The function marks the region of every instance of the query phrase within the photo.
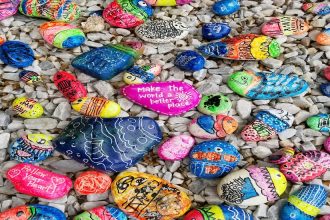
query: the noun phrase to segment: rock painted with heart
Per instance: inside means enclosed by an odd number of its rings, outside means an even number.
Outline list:
[[[227,36],[230,32],[231,30],[230,26],[226,23],[207,23],[202,25],[202,33],[203,39],[208,40],[217,40]]]
[[[13,110],[20,116],[24,118],[28,118],[32,119],[33,118],[37,118],[41,117],[44,112],[43,106],[33,99],[32,99],[25,97],[19,97],[21,98],[17,98],[13,101],[12,106]]]
[[[119,209],[115,207],[111,206],[100,206],[102,207],[97,207],[90,210],[84,212],[74,217],[73,220],[127,220],[127,217],[125,213]]]
[[[219,0],[221,1],[217,1],[213,6],[212,9],[214,13],[220,16],[224,16],[232,14],[236,12],[240,9],[240,5],[239,0]]]
[[[220,114],[227,113],[229,112],[232,106],[232,104],[229,98],[226,96],[220,93],[219,94],[205,95],[203,95],[201,100],[197,108],[202,113],[209,115],[216,115]]]
[[[330,13],[330,4],[323,2],[325,3],[320,2],[322,3],[304,3],[302,7],[302,9],[306,12],[312,13],[318,15],[326,15]]]
[[[158,154],[161,159],[165,160],[169,160],[171,161],[184,159],[189,153],[195,142],[194,138],[188,135],[179,135],[171,138],[164,142],[158,149]]]
[[[125,83],[129,85],[134,84],[140,84],[150,82],[154,80],[154,78],[160,74],[162,69],[160,65],[156,64],[154,65],[147,65],[140,67],[138,66],[134,66],[130,68],[125,72],[123,76],[123,80]]]
[[[172,6],[188,4],[193,1],[191,0],[146,0],[147,3],[153,6]]]
[[[20,80],[24,82],[29,85],[31,85],[37,83],[42,82],[42,77],[37,73],[33,71],[30,71],[24,70],[20,72],[19,75]]]
[[[310,117],[307,119],[307,123],[308,127],[314,130],[322,132],[329,132],[330,130],[330,115],[328,114],[321,113]]]
[[[16,14],[18,10],[18,7],[20,3],[20,0],[0,0],[0,21],[10,17]]]
[[[30,46],[22,42],[18,41],[7,41],[0,45],[0,59],[4,64],[12,66],[18,68],[24,68],[30,66],[31,66],[35,59],[34,53]]]
[[[110,188],[112,180],[107,174],[97,171],[86,171],[82,173],[81,173],[74,182],[74,187],[75,191],[81,195],[100,194],[105,192]]]
[[[269,157],[269,162],[276,164],[281,164],[285,163],[294,156],[295,152],[293,148],[287,147],[285,147],[277,151],[271,155]]]

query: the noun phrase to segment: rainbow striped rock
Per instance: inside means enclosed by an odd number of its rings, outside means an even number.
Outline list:
[[[322,114],[319,114],[312,116],[307,119],[307,123],[308,127],[309,127],[314,130],[322,132],[329,132],[330,130],[330,116],[329,114],[325,114],[321,113]]]
[[[12,16],[13,14],[14,16],[17,12],[20,1],[21,0],[0,0],[0,21]]]
[[[126,214],[119,209],[115,207],[109,206],[104,206],[100,207],[94,208],[88,211],[86,211],[74,217],[73,220],[127,220],[127,218]]]
[[[330,4],[328,3],[324,3],[320,2],[322,3],[304,3],[302,7],[303,10],[307,12],[319,15],[326,15],[330,13]]]

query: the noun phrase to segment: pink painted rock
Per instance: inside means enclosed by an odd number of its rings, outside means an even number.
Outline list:
[[[20,0],[0,0],[0,21],[12,16],[13,15],[15,15],[17,13],[18,7],[20,3]]]
[[[13,167],[8,170],[6,175],[8,180],[12,183],[17,191],[21,193],[37,197],[48,199],[57,199],[62,197],[66,195],[69,191],[72,186],[72,182],[70,178],[66,177],[66,176],[55,173],[49,171],[34,165],[25,163],[21,163]]]
[[[326,215],[325,215],[319,218],[319,220],[330,220],[330,214]]]
[[[330,152],[330,137],[329,137],[325,140],[324,145],[325,152],[326,150],[329,154]]]
[[[324,76],[326,79],[330,81],[330,66],[327,67],[323,70]]]
[[[295,152],[293,148],[287,147],[285,147],[277,151],[271,155],[269,157],[269,162],[276,164],[281,164],[285,163],[294,156]]]
[[[162,144],[158,149],[158,154],[161,159],[166,160],[172,160],[170,161],[176,160],[180,160],[186,157],[189,153],[195,142],[194,138],[188,135],[180,135],[171,138]]]
[[[135,85],[130,85],[123,88],[122,91],[123,95],[132,101],[144,107],[164,115],[179,115],[188,111],[196,107],[199,103],[201,99],[201,96],[197,90],[192,86],[184,82],[172,81],[168,82],[156,82],[146,83]]]

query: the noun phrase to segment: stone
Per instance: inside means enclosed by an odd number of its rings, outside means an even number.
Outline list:
[[[64,121],[68,119],[71,115],[71,105],[67,102],[61,102],[56,108],[54,111],[52,116],[61,120],[62,121]]]
[[[318,15],[326,15],[330,13],[330,5],[326,3],[321,2],[319,3],[304,3],[302,6],[302,10],[306,11],[304,12],[312,13]]]
[[[156,64],[154,65],[146,65],[141,67],[137,66],[134,66],[129,69],[124,73],[123,77],[123,81],[127,84],[129,85],[134,84],[140,84],[150,82],[154,80],[154,78],[160,74],[162,69],[160,65]]]
[[[229,112],[232,106],[232,104],[229,98],[226,96],[220,93],[219,94],[209,95],[203,95],[201,100],[197,108],[201,113],[209,115],[216,115]]]
[[[164,82],[156,82],[146,83],[135,85],[129,85],[121,89],[123,95],[133,102],[161,114],[168,115],[179,115],[183,113],[187,112],[197,106],[201,98],[201,96],[195,88],[189,84],[184,82],[176,81],[168,81]]]
[[[74,182],[74,187],[75,191],[81,195],[100,194],[104,193],[105,192],[110,188],[112,180],[111,179],[107,174],[97,171],[86,171],[82,173],[81,173]]]
[[[314,130],[322,132],[329,132],[330,130],[330,115],[328,114],[319,114],[312,116],[308,118],[306,124],[307,122],[308,127]]]
[[[324,145],[325,152],[326,150],[329,154],[330,152],[330,137],[328,137],[324,142],[323,147]]]
[[[281,164],[285,163],[294,156],[295,152],[295,150],[293,148],[289,147],[285,147],[283,148],[282,148],[271,155],[269,157],[269,162],[276,164]]]
[[[163,143],[158,149],[158,154],[160,158],[164,160],[168,160],[172,161],[184,159],[189,153],[195,142],[194,138],[188,135],[182,135],[174,136]]]
[[[45,205],[36,204],[32,204],[30,205],[24,205],[16,207],[0,213],[0,219],[17,219],[21,220],[36,219],[43,219],[62,220],[66,220],[66,217],[64,213],[58,209],[54,207]]]
[[[224,16],[232,14],[236,12],[240,9],[240,4],[238,0],[220,0],[213,5],[212,9],[215,14],[220,16]]]
[[[0,144],[0,149],[5,149],[9,146],[8,145],[10,139],[10,135],[11,137],[10,133],[0,133],[0,140],[1,146]]]
[[[74,217],[73,220],[127,220],[127,217],[125,213],[119,209],[115,207],[111,206],[100,206],[102,207],[97,207],[90,210],[84,212]]]
[[[177,55],[176,60],[175,58],[174,64],[175,66],[182,70],[191,72],[198,71],[204,68],[205,64],[205,58],[198,53],[194,51],[188,50]]]
[[[83,29],[85,33],[96,32],[100,32],[104,30],[105,28],[105,23],[103,17],[102,19],[102,15],[100,16],[95,15],[91,15],[87,20],[86,22],[82,22],[81,24]]]
[[[32,85],[33,84],[42,82],[42,77],[37,73],[33,71],[30,71],[24,70],[20,72],[19,75],[20,80],[24,82],[29,85]]]
[[[0,111],[0,126],[8,126],[11,120],[9,115],[6,113],[2,111]]]
[[[35,59],[33,50],[32,50],[30,46],[22,42],[18,41],[7,41],[0,45],[0,60],[5,64],[18,68],[22,68],[26,67],[31,66]]]
[[[18,10],[18,7],[20,3],[20,0],[9,0],[11,1],[5,0],[0,0],[0,6],[1,4],[0,13],[0,21],[8,18],[16,14]]]
[[[158,125],[155,121],[150,118],[144,117],[127,117],[110,119],[94,118],[88,118],[82,117],[73,120],[53,142],[56,150],[75,160],[98,170],[105,171],[119,172],[128,168],[136,164],[144,155],[161,142],[162,138],[162,134]]]
[[[196,176],[201,178],[212,179],[220,177],[225,175],[236,167],[240,161],[240,155],[236,148],[232,145],[227,142],[218,140],[213,140],[209,141],[202,142],[193,147],[189,155],[190,159],[190,171]]]
[[[114,201],[122,211],[129,215],[138,219],[174,219],[178,218],[188,211],[191,205],[191,202],[187,194],[169,182],[153,175],[137,172],[132,172],[126,171],[119,174],[112,183],[111,190]],[[139,205],[133,206],[127,206],[127,204],[132,204],[133,201],[134,205],[137,201]],[[139,201],[135,200],[139,196]],[[142,192],[143,196],[141,198],[140,196]]]
[[[252,109],[252,103],[249,101],[243,99],[239,99],[236,104],[236,110],[239,115],[242,119],[246,119],[250,117]]]
[[[328,46],[330,46],[330,28],[328,28],[324,30],[316,36],[316,42],[321,45]],[[329,13],[330,11],[330,5],[329,7]]]
[[[258,158],[263,159],[271,155],[272,153],[270,149],[268,147],[264,146],[256,146],[251,149],[252,154]]]
[[[31,164],[20,163],[9,169],[6,174],[7,179],[12,183],[17,191],[21,193],[36,197],[52,200],[61,198],[67,194],[72,186],[72,182],[71,179],[63,175],[52,172]]]
[[[324,95],[328,97],[330,97],[330,83],[325,83],[320,85],[320,90],[322,93]]]
[[[57,120],[52,118],[39,118],[37,119],[28,119],[24,120],[24,124],[27,129],[31,129],[46,130],[50,130],[56,128],[57,124],[58,124]]]
[[[228,36],[231,30],[230,26],[226,23],[207,23],[202,25],[202,35],[203,39],[208,40],[217,40],[225,37]]]
[[[287,181],[285,177],[277,168],[264,167],[250,166],[245,169],[241,169],[230,173],[228,175],[221,179],[217,187],[218,194],[220,198],[230,204],[244,206],[253,206],[267,203],[268,202],[273,202],[279,199],[281,195],[285,192],[287,185]]]
[[[324,76],[329,82],[330,80],[330,66],[326,67],[323,71]]]
[[[41,104],[40,104],[33,99],[32,99],[25,97],[19,97],[21,98],[17,98],[13,101],[12,106],[13,110],[20,116],[24,118],[34,119],[37,118],[41,117],[44,112],[44,110]]]
[[[193,1],[191,0],[145,0],[147,3],[153,6],[172,6],[188,4]]]

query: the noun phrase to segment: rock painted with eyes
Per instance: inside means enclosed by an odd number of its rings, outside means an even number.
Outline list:
[[[232,145],[227,142],[218,140],[214,140],[212,141],[208,141],[202,142],[193,147],[189,155],[190,159],[190,171],[198,177],[208,179],[217,178],[225,175],[235,168],[238,164],[240,160],[240,155],[236,148]]]
[[[29,85],[31,85],[37,83],[42,82],[42,77],[37,73],[33,71],[30,71],[24,70],[20,72],[19,75],[20,80],[24,82]]]
[[[221,0],[217,2],[213,5],[213,9],[212,7],[214,13],[220,16],[224,16],[232,14],[236,12],[240,9],[240,4],[238,0]]]
[[[276,164],[281,164],[285,163],[294,156],[295,152],[293,148],[287,147],[285,147],[277,151],[271,155],[269,157],[269,162]]]
[[[119,174],[112,183],[111,190],[114,200],[118,207],[127,214],[139,220],[152,219],[172,220],[178,218],[188,211],[191,205],[191,202],[187,194],[169,182],[153,175],[137,172],[132,172],[126,171]]]
[[[330,13],[330,4],[325,2],[321,2],[319,3],[304,3],[302,7],[302,9],[306,12],[312,13],[318,15],[326,15]]]
[[[226,23],[207,23],[202,25],[202,33],[203,39],[208,40],[217,40],[227,36],[230,32],[231,30],[230,26]]]
[[[17,98],[13,101],[12,106],[13,110],[20,116],[24,118],[37,118],[41,117],[44,112],[44,110],[41,104],[40,104],[33,99],[32,99],[25,97],[21,97]]]
[[[229,112],[232,106],[232,104],[229,98],[226,96],[220,93],[221,94],[207,95],[203,95],[201,100],[197,108],[202,113],[209,115],[216,115]]]
[[[194,51],[188,50],[177,55],[176,60],[175,58],[174,65],[176,66],[180,69],[186,71],[195,72],[193,71],[198,71],[204,68],[205,62],[206,62],[204,57],[203,57],[198,53]]]
[[[324,30],[316,36],[316,42],[321,45],[328,46],[330,45],[330,28],[328,28]]]
[[[307,119],[307,123],[308,127],[314,130],[322,132],[329,132],[330,130],[330,115],[328,114],[320,113],[322,114],[319,114],[312,116]]]
[[[153,81],[155,77],[159,75],[160,74],[162,69],[160,65],[156,64],[154,65],[146,65],[141,67],[137,66],[134,66],[129,69],[124,73],[123,78],[124,82],[129,85],[134,84],[140,84]]]
[[[147,3],[153,6],[172,6],[188,4],[193,1],[191,0],[146,0]]]
[[[274,168],[264,167],[250,166],[245,169],[238,170],[230,173],[221,179],[217,187],[218,194],[222,200],[230,204],[236,205],[247,206],[253,206],[275,201],[279,199],[286,189],[287,185],[287,181],[285,177],[278,169]]]
[[[105,192],[110,188],[112,180],[107,174],[97,171],[85,171],[80,174],[77,178],[74,183],[74,187],[75,191],[81,195],[100,194]]]
[[[90,210],[84,212],[74,217],[73,220],[127,220],[127,217],[125,213],[119,209],[115,207],[111,206],[100,206],[102,207],[97,207]]]
[[[18,68],[22,68],[26,67],[31,66],[35,59],[33,50],[30,47],[30,46],[22,42],[18,41],[7,41],[0,45],[0,59],[4,64],[12,66]]]
[[[20,4],[20,0],[0,0],[0,21],[10,17],[16,14],[17,13],[19,4]]]
[[[20,163],[9,169],[6,174],[7,179],[13,184],[15,188],[18,192],[32,196],[51,200],[56,199],[62,198],[63,196],[67,195],[72,185],[71,179],[63,175],[48,171],[40,167],[30,164],[24,163]]]
[[[127,117],[107,119],[82,117],[73,120],[53,142],[55,149],[77,161],[85,164],[90,167],[103,171],[119,172],[125,170],[134,165],[155,146],[156,146],[162,141],[162,134],[157,122],[150,118],[146,117]]]
[[[330,137],[328,137],[324,142],[323,147],[324,145],[325,152],[326,150],[329,154],[330,152]]]
[[[171,161],[184,159],[189,153],[195,142],[194,138],[188,135],[180,135],[173,137],[164,142],[158,149],[158,154],[161,159],[165,160],[169,160]]]
[[[320,212],[321,207],[326,204],[327,196],[327,192],[325,188],[320,185],[312,184],[310,185],[302,186],[300,189],[289,196],[288,201],[284,205],[280,211],[280,220],[313,220]]]

